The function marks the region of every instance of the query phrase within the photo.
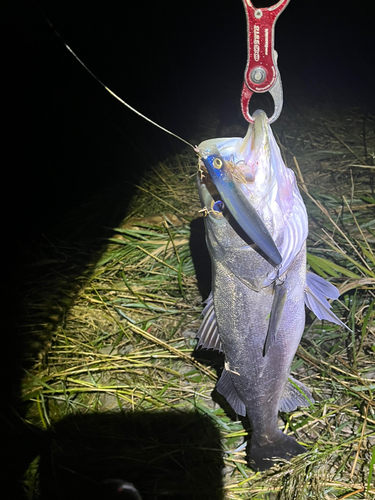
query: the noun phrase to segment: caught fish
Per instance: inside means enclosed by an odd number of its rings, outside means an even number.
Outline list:
[[[306,241],[308,230],[307,214],[293,172],[285,166],[264,112],[258,110],[253,115],[245,138],[224,138],[204,141],[197,147],[142,114],[118,96],[93,73],[62,39],[67,49],[98,83],[122,104],[155,126],[193,148],[200,158],[200,169],[198,175],[198,187],[202,208],[205,213],[206,240],[211,257],[213,273],[212,290],[203,312],[203,321],[198,333],[198,347],[223,351],[225,356],[225,364],[217,388],[238,415],[248,416],[252,425],[252,433],[249,454],[249,463],[254,469],[265,470],[272,466],[275,458],[287,459],[304,452],[305,448],[278,429],[278,411],[287,412],[314,402],[310,390],[303,384],[290,376],[290,367],[302,335],[305,321],[305,304],[320,318],[348,328],[333,313],[327,298],[338,299],[338,289],[320,277],[306,270]],[[281,110],[280,85],[275,105],[275,120]],[[245,93],[243,109],[248,105],[249,93]],[[61,38],[48,19],[46,19],[59,38]],[[277,6],[287,5],[280,1]]]
[[[307,213],[292,170],[285,166],[264,112],[257,110],[245,138],[229,138],[206,140],[199,145],[200,169],[198,176],[198,189],[205,216],[206,240],[212,263],[212,290],[203,312],[203,321],[198,333],[198,347],[224,351],[225,363],[217,388],[238,415],[248,416],[253,428],[249,450],[249,463],[255,470],[265,470],[273,466],[275,458],[289,459],[307,450],[294,439],[284,434],[278,427],[278,411],[287,412],[314,402],[311,392],[305,385],[290,376],[291,363],[300,342],[305,323],[305,304],[320,318],[345,326],[333,313],[327,298],[337,299],[339,295],[337,288],[320,277],[306,270],[306,240],[308,233]]]

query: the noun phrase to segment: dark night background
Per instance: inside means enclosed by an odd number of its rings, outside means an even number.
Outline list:
[[[23,277],[23,259],[45,234],[56,236],[56,230],[70,211],[98,197],[104,200],[103,212],[113,224],[126,215],[126,203],[116,209],[116,200],[105,195],[116,189],[128,196],[123,180],[134,179],[152,164],[185,148],[183,144],[153,127],[119,104],[79,65],[44,19],[42,10],[65,41],[98,77],[127,102],[152,119],[190,141],[199,142],[209,137],[201,136],[201,126],[212,114],[224,126],[242,122],[239,101],[246,60],[246,22],[241,0],[159,0],[136,2],[109,0],[56,0],[29,2],[2,0],[0,10],[2,67],[3,211],[3,247],[6,257],[3,263],[10,284],[7,288],[9,323],[3,330],[3,354],[8,360],[17,359],[18,340],[12,325],[18,313],[17,294],[11,294],[14,286],[19,290]],[[276,45],[286,104],[301,100],[318,105],[323,96],[343,107],[357,105],[374,113],[374,2],[368,0],[348,1],[330,0],[324,1],[292,0],[276,24]],[[82,223],[79,219],[71,220],[71,231],[79,229]],[[254,4],[259,7],[273,4],[259,1]],[[10,391],[16,382],[12,380],[6,384]]]
[[[155,129],[121,105],[102,89],[69,53],[46,22],[38,8],[43,10],[66,42],[105,84],[138,110],[185,138],[200,141],[207,137],[197,137],[196,124],[204,120],[206,114],[217,114],[222,122],[241,121],[239,99],[246,59],[246,28],[244,11],[241,0],[192,0],[181,2],[166,0],[136,2],[71,0],[40,2],[13,1],[2,2],[1,31],[6,38],[3,46],[3,126],[5,130],[6,172],[4,187],[13,196],[6,213],[22,224],[22,233],[30,235],[53,227],[69,208],[80,205],[95,193],[123,178],[129,157],[142,164],[143,156],[160,158],[184,147],[182,143]],[[292,0],[276,24],[276,40],[286,105],[297,97],[313,103],[317,95],[324,93],[346,106],[357,102],[374,110],[374,15],[373,2]],[[272,5],[272,1],[255,4],[262,6]]]

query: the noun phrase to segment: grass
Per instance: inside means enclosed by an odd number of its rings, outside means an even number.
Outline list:
[[[200,323],[202,297],[201,270],[209,266],[202,242],[202,224],[193,222],[199,215],[199,202],[196,190],[194,159],[182,155],[160,165],[145,178],[129,208],[129,215],[113,233],[100,257],[72,282],[68,274],[69,257],[83,250],[64,247],[60,241],[49,248],[54,256],[44,261],[39,280],[26,297],[29,312],[24,329],[34,350],[23,383],[23,398],[29,407],[25,421],[42,430],[48,437],[47,450],[41,450],[27,472],[25,487],[30,499],[45,498],[52,487],[65,487],[74,476],[94,483],[113,473],[114,464],[126,460],[126,472],[147,498],[310,499],[340,500],[374,498],[375,426],[375,245],[374,196],[373,192],[375,139],[372,132],[363,133],[363,120],[372,125],[375,120],[352,111],[346,116],[330,114],[326,122],[304,113],[297,118],[286,113],[275,127],[286,163],[295,170],[309,215],[308,264],[313,270],[340,288],[341,298],[333,304],[333,311],[353,329],[352,333],[308,315],[305,333],[291,370],[315,392],[316,404],[280,417],[280,427],[307,447],[308,453],[263,473],[255,473],[247,467],[245,451],[235,451],[247,436],[247,429],[213,393],[219,359],[216,355],[194,354],[195,335]],[[125,428],[115,419],[120,415],[125,419]],[[176,471],[175,484],[171,479],[170,470]],[[83,434],[93,437],[82,444]],[[51,286],[60,293],[50,294]],[[91,469],[81,466],[89,461]]]

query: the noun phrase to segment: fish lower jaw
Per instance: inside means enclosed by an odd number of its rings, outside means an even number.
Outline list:
[[[306,452],[307,450],[293,438],[284,434],[281,431],[273,440],[269,440],[268,437],[264,437],[261,441],[257,436],[253,436],[250,444],[249,455],[249,466],[257,471],[264,471],[271,468],[275,463],[277,459],[289,460],[295,456]],[[258,444],[263,441],[264,444]]]

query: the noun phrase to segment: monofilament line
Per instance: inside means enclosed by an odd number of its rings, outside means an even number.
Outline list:
[[[63,39],[57,31],[50,21],[43,12],[42,13],[49,25],[53,30],[58,37],[62,42],[66,48],[74,57],[80,64],[99,84],[122,104],[138,115],[158,128],[180,140],[181,141],[192,148],[197,152],[197,147],[195,147],[190,143],[181,137],[165,128],[160,125],[141,113],[137,110],[127,103],[109,88],[95,75],[77,55]]]

